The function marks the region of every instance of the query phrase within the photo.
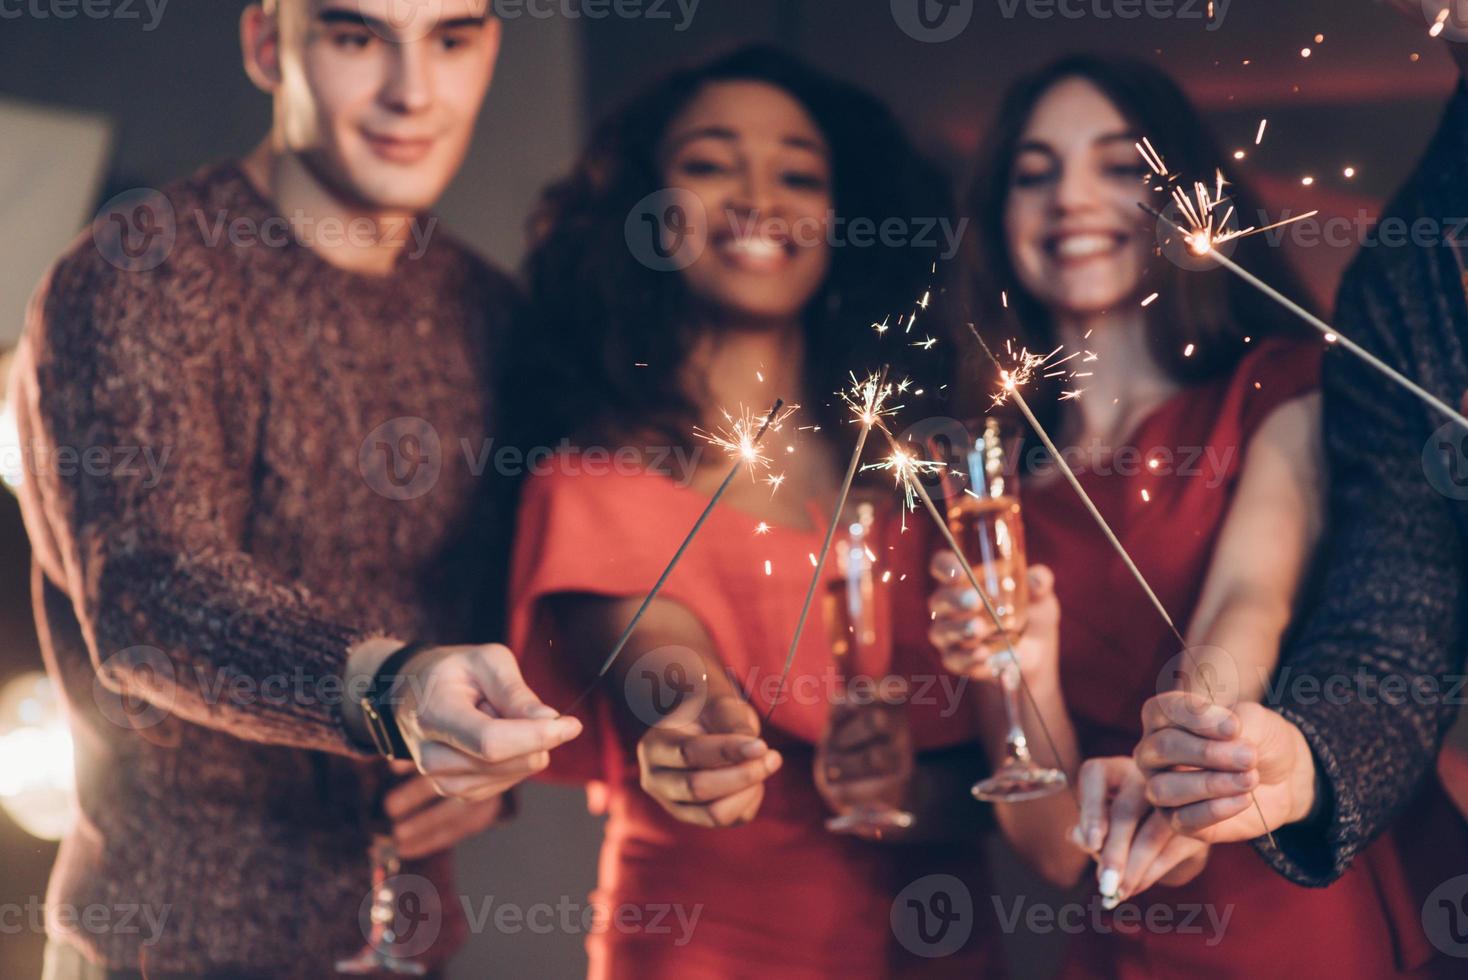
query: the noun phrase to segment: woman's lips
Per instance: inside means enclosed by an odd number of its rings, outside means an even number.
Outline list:
[[[435,140],[431,138],[410,138],[392,137],[369,133],[364,133],[364,139],[374,154],[387,161],[402,164],[412,164],[420,162],[433,150]]]

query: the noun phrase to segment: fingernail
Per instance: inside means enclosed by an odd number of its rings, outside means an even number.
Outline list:
[[[976,591],[970,589],[961,593],[959,597],[959,602],[965,609],[972,609],[977,607],[980,603],[980,598]]]
[[[527,713],[527,717],[533,720],[552,719],[559,718],[561,714],[554,709],[546,705],[539,705],[530,709]]]
[[[1234,753],[1235,762],[1239,765],[1245,767],[1253,767],[1255,760],[1255,753],[1252,748],[1247,746],[1236,749]]]
[[[1239,724],[1234,718],[1230,717],[1221,722],[1218,729],[1220,735],[1226,738],[1234,738],[1239,732]]]
[[[1068,836],[1072,843],[1083,850],[1087,848],[1087,842],[1082,833],[1081,829],[1078,825],[1071,828]]]
[[[767,754],[765,758],[765,767],[768,773],[773,773],[780,767],[783,761],[779,753],[772,751]]]
[[[1119,905],[1121,901],[1120,897],[1103,895],[1101,905],[1104,910],[1113,910]]]
[[[1087,837],[1087,841],[1089,845],[1089,849],[1094,852],[1100,850],[1104,842],[1102,831],[1099,827],[1093,826],[1088,830]]]
[[[755,740],[742,744],[739,751],[746,759],[754,759],[765,753],[768,749],[767,744],[761,740]]]
[[[1101,871],[1098,877],[1098,889],[1103,897],[1114,902],[1120,881],[1120,872],[1109,868]],[[1114,907],[1114,905],[1106,907]]]

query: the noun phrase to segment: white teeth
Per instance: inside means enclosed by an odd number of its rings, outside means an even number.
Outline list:
[[[1097,234],[1081,234],[1063,237],[1058,242],[1055,249],[1057,255],[1063,258],[1084,258],[1108,252],[1115,248],[1116,240],[1113,236]]]
[[[727,251],[756,258],[771,258],[783,253],[784,249],[779,243],[759,238],[740,238],[729,240],[724,247]]]

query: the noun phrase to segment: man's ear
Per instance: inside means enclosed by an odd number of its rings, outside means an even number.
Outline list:
[[[242,13],[240,23],[240,38],[243,62],[246,73],[257,88],[267,93],[275,93],[281,84],[280,55],[280,29],[278,13],[267,13],[260,3],[252,3]]]

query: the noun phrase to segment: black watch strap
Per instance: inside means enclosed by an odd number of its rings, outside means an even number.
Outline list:
[[[414,656],[432,646],[431,643],[408,643],[388,656],[379,667],[359,704],[372,742],[378,753],[393,761],[411,759],[411,754],[396,719],[395,710],[400,694],[400,673],[404,665]]]

